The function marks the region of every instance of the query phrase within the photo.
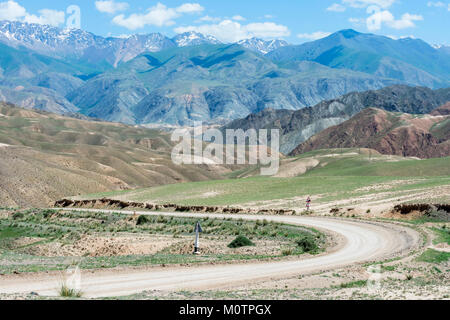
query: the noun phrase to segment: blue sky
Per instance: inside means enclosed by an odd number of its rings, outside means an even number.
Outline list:
[[[102,36],[120,36],[138,33],[160,32],[170,36],[190,30],[211,34],[223,41],[230,42],[254,36],[270,39],[281,38],[293,43],[300,43],[313,40],[342,29],[352,28],[361,32],[367,32],[389,36],[394,38],[409,37],[420,38],[432,44],[450,44],[450,0],[302,0],[190,0],[186,1],[164,0],[157,1],[147,0],[107,0],[103,1],[85,0],[61,0],[57,2],[53,0],[16,0],[4,1],[0,0],[0,20],[16,20],[55,25],[63,28],[72,14],[67,14],[67,8],[71,5],[79,6],[81,13],[81,28]]]

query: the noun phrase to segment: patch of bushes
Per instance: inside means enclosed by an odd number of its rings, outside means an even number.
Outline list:
[[[450,204],[435,204],[434,206],[436,207],[437,211],[445,211],[446,213],[450,213]]]
[[[255,246],[255,244],[245,236],[239,235],[238,237],[231,242],[228,246],[230,248],[239,248],[247,246]]]
[[[297,246],[304,252],[309,253],[313,253],[318,251],[318,246],[316,242],[316,239],[311,235],[302,235],[301,237],[297,238],[295,242],[296,242]]]
[[[393,209],[403,215],[405,215],[410,214],[410,213],[415,211],[422,212],[427,214],[431,213],[432,209],[432,206],[428,204],[403,204],[399,205],[396,205]]]
[[[445,221],[450,221],[450,204],[401,204],[394,207],[395,211],[403,215],[407,215],[415,211],[420,212],[429,217]]]

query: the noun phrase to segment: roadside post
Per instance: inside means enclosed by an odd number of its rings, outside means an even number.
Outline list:
[[[199,249],[199,233],[203,232],[202,228],[201,227],[200,222],[197,222],[195,229],[196,235],[194,249],[194,254],[200,254]]]

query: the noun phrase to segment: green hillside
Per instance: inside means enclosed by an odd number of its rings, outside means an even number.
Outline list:
[[[315,168],[302,175],[285,178],[250,176],[259,172],[253,168],[248,169],[246,178],[180,184],[163,186],[154,188],[131,191],[124,193],[107,193],[90,195],[86,198],[111,197],[118,197],[132,201],[158,203],[174,203],[186,205],[216,205],[259,204],[269,201],[285,199],[302,202],[309,194],[320,198],[320,202],[351,198],[350,197],[381,193],[388,190],[395,193],[403,193],[409,190],[424,189],[450,185],[450,158],[423,160],[406,159],[398,157],[381,156],[374,151],[369,160],[369,153],[358,154],[358,149],[346,149],[342,150],[322,150],[302,155],[301,157],[284,159],[279,172],[297,160],[300,166],[304,160],[317,159],[319,162]],[[386,184],[393,186],[374,190],[363,191],[366,187]],[[241,176],[246,177],[245,171],[240,171]],[[288,200],[279,206],[288,205]]]

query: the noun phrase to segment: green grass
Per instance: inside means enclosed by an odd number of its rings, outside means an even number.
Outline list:
[[[432,228],[433,232],[434,231],[437,236],[433,241],[434,244],[446,243],[450,245],[450,229],[445,228]]]
[[[387,266],[381,265],[382,270],[385,271],[391,272],[395,271],[397,267],[395,266]]]
[[[431,249],[427,249],[421,256],[417,258],[418,261],[437,264],[444,262],[447,262],[450,258],[450,253],[448,252],[444,252],[438,251]]]
[[[325,243],[325,236],[317,230],[298,226],[293,226],[261,220],[257,221],[234,220],[230,219],[222,220],[206,218],[198,219],[183,217],[155,216],[143,216],[137,218],[141,224],[130,223],[131,216],[118,213],[85,212],[81,211],[61,212],[57,210],[30,209],[16,212],[12,217],[0,219],[0,273],[7,274],[15,272],[37,272],[49,270],[65,270],[68,264],[75,262],[83,269],[113,268],[123,266],[190,264],[216,262],[256,260],[283,257],[281,244],[296,247],[295,240],[306,235],[315,239],[315,244],[322,249]],[[194,235],[194,227],[197,221],[201,223],[203,230],[202,237],[210,237],[223,239],[228,237],[243,236],[253,240],[263,239],[280,242],[280,252],[268,254],[243,254],[231,253],[194,256],[190,254],[171,254],[166,249],[152,255],[138,255],[103,257],[41,257],[28,254],[23,249],[37,245],[56,241],[65,244],[73,244],[84,234],[103,236],[139,234],[170,235],[175,238]],[[24,237],[38,238],[37,242],[19,248],[14,241]],[[292,254],[299,255],[304,252],[294,249]]]
[[[159,266],[164,265],[177,265],[196,264],[216,262],[250,261],[281,258],[284,255],[263,255],[241,254],[220,254],[195,256],[191,254],[186,255],[168,254],[140,255],[119,256],[109,257],[56,257],[48,258],[7,252],[0,255],[0,274],[12,274],[13,272],[26,273],[66,270],[72,261],[78,261],[81,270],[104,269],[109,269],[119,267]]]
[[[343,283],[337,286],[333,286],[333,288],[345,289],[348,288],[359,288],[363,287],[367,285],[367,280],[357,280],[359,281],[354,281],[346,283]]]
[[[320,160],[321,165],[301,176],[289,178],[279,178],[255,176],[237,180],[236,176],[245,176],[255,171],[254,167],[239,170],[227,175],[231,179],[178,184],[121,192],[123,191],[92,194],[84,197],[88,199],[121,196],[130,201],[161,203],[173,203],[185,205],[230,206],[249,203],[259,203],[265,201],[321,195],[320,202],[326,202],[389,191],[400,194],[409,192],[416,189],[427,189],[450,184],[450,158],[422,160],[403,159],[399,157],[373,156],[369,162],[368,155],[358,154],[358,149],[340,149],[338,150],[319,150],[296,157],[294,161],[315,157]],[[404,184],[399,183],[387,188],[381,188],[374,190],[364,191],[358,190],[364,187],[390,183],[396,181],[410,181]],[[450,200],[448,196],[444,195],[443,202]],[[338,154],[333,157],[324,157],[333,153]]]
[[[311,195],[323,195],[320,201],[330,201],[349,198],[359,195],[369,194],[369,192],[361,192],[356,190],[363,187],[401,180],[409,180],[405,177],[354,176],[304,176],[293,178],[254,177],[245,179],[210,181],[178,184],[138,190],[131,192],[112,192],[89,195],[83,198],[96,198],[120,196],[126,196],[128,201],[163,203],[176,203],[182,205],[230,206],[252,202],[261,202],[270,200],[287,199]],[[427,188],[450,184],[450,178],[444,177],[430,177],[418,182],[393,187],[391,191],[402,192],[419,188]],[[372,193],[383,192],[384,190],[370,192]],[[214,191],[216,195],[208,195]]]
[[[374,176],[397,177],[408,177],[413,176],[418,177],[441,176],[450,176],[450,158],[441,158],[422,160],[405,160],[394,162],[387,162],[385,157],[377,157],[372,161],[368,161],[368,157],[357,156],[352,158],[333,161],[326,167],[310,171],[307,175],[314,176]]]

